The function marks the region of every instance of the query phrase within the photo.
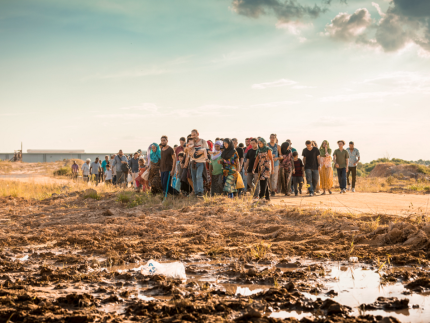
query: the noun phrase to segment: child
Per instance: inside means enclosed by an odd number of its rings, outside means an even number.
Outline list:
[[[178,160],[176,163],[174,181],[175,185],[173,186],[179,193],[181,190],[181,179],[183,168],[182,170],[181,164],[183,163],[184,157],[184,153],[182,152],[178,154]]]
[[[298,156],[297,150],[296,152],[293,152],[294,163],[292,179],[293,183],[293,187],[295,192],[295,196],[297,196],[299,192],[302,194],[302,188],[304,180],[303,178],[304,170],[304,165],[302,161]],[[298,187],[299,184],[299,189]]]
[[[106,166],[106,170],[104,174],[104,180],[106,185],[108,185],[112,184],[112,169],[111,171],[110,166],[108,163]]]
[[[138,162],[139,164],[139,171],[138,176],[137,176],[135,181],[136,185],[136,190],[139,191],[141,187],[144,193],[145,192],[147,188],[147,182],[144,178],[143,180],[143,174],[147,169],[147,167],[145,167],[145,159],[140,157]]]

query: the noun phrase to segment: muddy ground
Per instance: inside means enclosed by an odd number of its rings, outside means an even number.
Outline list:
[[[430,275],[428,268],[430,257],[430,227],[426,214],[398,217],[385,214],[340,214],[328,209],[303,209],[281,205],[253,204],[248,201],[233,201],[223,198],[199,200],[185,199],[161,203],[159,199],[129,192],[126,198],[118,193],[94,194],[88,191],[57,195],[42,201],[7,197],[0,200],[0,322],[258,322],[428,322],[430,315]],[[180,280],[158,275],[145,275],[136,269],[151,259],[164,263],[179,261],[185,264],[187,280]]]

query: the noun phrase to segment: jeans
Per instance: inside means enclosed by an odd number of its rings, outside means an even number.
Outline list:
[[[163,171],[165,172],[161,172],[161,180],[163,192],[163,194],[166,194],[166,192],[168,189],[171,179],[171,177],[169,180],[169,177],[170,171]]]
[[[128,174],[121,171],[116,170],[118,171],[117,172],[116,183],[119,184],[126,183],[127,186],[127,176]]]
[[[269,180],[265,180],[260,180],[260,188],[259,197],[261,200],[264,196],[269,202],[270,198],[270,194],[269,185]]]
[[[112,178],[112,184],[116,185],[117,182],[116,181],[117,175],[113,175]]]
[[[191,165],[191,173],[195,195],[203,195],[203,177],[202,175],[205,168],[205,163],[196,163],[196,168],[194,169]]]
[[[356,167],[350,167],[348,168],[347,177],[347,184],[350,185],[351,185],[349,179],[350,174],[352,174],[352,188],[355,188],[356,180]]]
[[[346,168],[339,168],[337,169],[339,185],[341,190],[346,188],[347,181],[346,180]]]
[[[293,186],[293,190],[295,194],[298,194],[299,190],[301,193],[304,180],[303,177],[292,177]]]
[[[316,170],[309,169],[305,169],[306,179],[306,181],[309,186],[308,191],[310,194],[315,192],[315,190],[318,184],[319,178],[319,173],[318,169]]]
[[[255,189],[253,196],[255,198],[257,198],[259,196],[260,188],[260,182],[258,179],[258,174],[247,173],[246,179],[247,177],[247,183],[251,188],[251,194],[253,189]]]
[[[277,189],[278,178],[279,170],[279,165],[275,166],[274,167],[274,174],[270,176],[270,188],[274,193]]]

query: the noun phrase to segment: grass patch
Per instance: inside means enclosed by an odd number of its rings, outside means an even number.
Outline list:
[[[97,191],[93,190],[90,192],[88,192],[84,194],[83,198],[87,199],[88,198],[94,199],[96,200],[100,200],[101,198],[101,197],[98,193]]]
[[[70,176],[72,174],[71,169],[70,167],[61,167],[61,168],[56,170],[53,172],[54,176]]]

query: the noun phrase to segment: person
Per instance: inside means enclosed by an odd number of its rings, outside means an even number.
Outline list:
[[[284,142],[281,146],[281,154],[280,160],[282,160],[281,165],[282,170],[283,168],[282,178],[280,178],[280,182],[282,183],[282,191],[286,196],[290,196],[291,194],[291,181],[293,169],[293,159],[292,152],[290,149],[290,145],[288,142]]]
[[[258,148],[256,153],[257,155],[253,168],[253,174],[255,174],[255,170],[258,166],[258,176],[260,183],[260,187],[259,198],[261,199],[266,198],[266,201],[270,201],[270,194],[269,183],[271,176],[274,172],[274,159],[272,154],[272,150],[267,144],[264,138],[260,137],[258,143]]]
[[[211,186],[210,195],[212,196],[219,195],[223,193],[223,166],[219,163],[218,163],[221,159],[221,150],[222,142],[218,140],[215,143],[214,148],[214,152],[211,156],[210,161],[209,172],[211,175]]]
[[[349,160],[349,156],[348,152],[344,148],[345,142],[342,140],[337,141],[339,148],[335,150],[333,154],[334,158],[333,158],[336,169],[337,168],[339,187],[340,185],[340,193],[346,193],[346,185],[347,183],[346,178],[346,174],[348,171]]]
[[[92,164],[91,162],[90,171],[91,178],[93,174],[94,175],[94,179],[93,179],[95,182],[97,187],[99,180],[99,167],[100,169],[99,159],[97,156],[95,160]]]
[[[116,167],[113,167],[112,165],[116,155],[114,153],[112,156],[111,154],[111,159],[109,161],[109,165],[111,166],[112,176],[112,184],[116,185]]]
[[[91,159],[86,159],[86,162],[82,165],[81,170],[82,168],[83,180],[86,182],[90,181],[89,180],[90,171],[90,167]]]
[[[244,159],[244,154],[243,143],[242,145],[241,143],[242,147],[238,144],[238,142],[237,138],[233,138],[232,141],[235,149],[238,154],[239,158],[239,166],[238,171],[240,174],[243,181],[244,175],[243,167]],[[246,195],[246,190],[242,189],[239,189],[238,194],[241,195],[244,190]]]
[[[139,159],[138,154],[139,153],[135,152],[133,158],[131,158],[128,162],[129,168],[131,169],[132,181],[134,188],[136,188],[136,180],[138,176],[139,172]]]
[[[71,167],[72,173],[72,177],[73,179],[77,179],[79,170],[79,167],[77,163],[75,162],[77,161],[73,161],[73,163]]]
[[[166,194],[173,178],[176,162],[176,157],[173,148],[168,145],[168,136],[161,136],[161,144],[162,150],[161,148],[160,167],[160,173],[162,184],[163,193]]]
[[[102,162],[100,158],[99,160],[99,172],[98,183],[101,183],[103,180],[103,169],[101,163],[102,165]]]
[[[246,152],[245,157],[246,160],[244,168],[245,168],[245,175],[247,179],[247,184],[251,189],[251,193],[253,194],[253,198],[258,198],[260,190],[260,182],[258,178],[258,174],[253,174],[254,165],[257,155],[257,147],[258,149],[257,139],[253,138],[250,141],[251,148]]]
[[[192,193],[193,189],[192,187],[191,172],[189,165],[189,148],[185,146],[184,151],[184,157],[180,164],[181,168],[180,178],[181,186],[181,191],[183,195],[188,196]],[[191,138],[187,138],[187,144],[193,139],[190,137]]]
[[[101,172],[103,179],[104,181],[104,173],[106,172],[107,168],[106,166],[109,164],[109,157],[107,154],[105,157],[105,161],[104,159],[101,164],[102,170],[102,174]]]
[[[327,140],[324,140],[320,147],[320,166],[319,170],[320,180],[320,185],[323,191],[322,195],[326,195],[326,189],[331,195],[332,193],[331,189],[333,186],[333,177],[332,160],[331,155],[332,151]]]
[[[104,181],[106,185],[111,185],[112,183],[112,170],[110,169],[110,165],[108,164],[104,167],[106,167],[106,171],[104,171]]]
[[[142,187],[142,191],[145,192],[147,189],[147,182],[143,177],[144,172],[148,169],[147,168],[145,165],[145,160],[142,155],[139,159],[139,170],[138,175],[135,181],[136,187],[137,192],[138,190],[139,192]]]
[[[350,140],[349,145],[349,149],[347,149],[348,155],[349,153],[349,165],[347,175],[347,180],[348,189],[349,191],[352,187],[352,192],[355,192],[356,177],[356,173],[357,165],[360,160],[360,155],[359,150],[354,147],[354,142]],[[352,184],[351,186],[350,181],[349,178],[350,174],[352,174]]]
[[[185,144],[186,141],[185,137],[181,137],[180,139],[180,143],[176,149],[175,148],[176,161],[179,161],[179,153],[184,152]]]
[[[294,166],[292,178],[294,192],[297,197],[298,193],[302,194],[302,188],[304,180],[303,178],[304,170],[304,165],[302,161],[298,156],[298,152],[296,151],[292,153],[294,161]]]
[[[163,192],[161,178],[160,166],[161,162],[161,153],[159,145],[155,143],[154,142],[151,146],[150,159],[151,162],[150,167],[150,171],[148,180],[151,187],[151,190],[152,194],[156,194],[161,193]]]
[[[127,178],[128,172],[123,171],[123,169],[122,165],[124,164],[128,167],[128,161],[126,156],[124,155],[122,150],[119,150],[118,155],[115,156],[114,161],[113,161],[111,166],[112,168],[116,167],[116,184],[120,185],[124,183],[127,183]]]
[[[183,170],[181,166],[182,161],[183,163],[184,157],[184,153],[182,152],[180,152],[178,156],[177,155],[178,161],[176,162],[175,171],[175,183],[174,188],[179,192],[181,192],[181,178]]]
[[[195,128],[191,132],[192,139],[193,137],[192,145],[190,145],[191,154],[190,155],[191,169],[191,173],[193,185],[194,193],[197,197],[203,197],[204,188],[203,183],[203,172],[206,171],[206,167],[207,151],[208,147],[207,142],[203,139],[199,138],[199,133]]]
[[[290,146],[290,151],[291,149],[292,153],[297,152],[297,149],[296,149],[292,147],[292,143],[290,139],[287,139],[286,142],[288,142]]]
[[[239,161],[239,156],[234,147],[233,141],[228,138],[225,138],[223,144],[224,150],[221,154],[221,159],[217,162],[223,166],[223,182],[224,186],[223,191],[227,193],[228,197],[232,198],[237,191],[236,185],[238,176],[239,175],[238,171],[240,166]]]
[[[274,163],[274,167],[272,175],[270,177],[270,182],[271,196],[275,196],[275,192],[277,188],[279,169],[279,163],[281,152],[280,146],[276,143],[277,139],[277,135],[275,134],[271,134],[270,137],[270,142],[267,146],[272,150],[272,154]]]
[[[313,146],[312,145],[312,141],[308,140],[305,142],[306,146],[302,153],[304,168],[305,169],[306,181],[309,186],[308,192],[311,197],[315,195],[315,190],[318,184],[319,178],[319,174],[318,170],[320,162],[320,154],[319,149]]]

